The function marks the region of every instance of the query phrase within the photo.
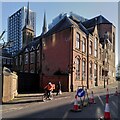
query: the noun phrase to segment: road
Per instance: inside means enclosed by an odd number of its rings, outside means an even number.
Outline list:
[[[7,104],[3,105],[2,114],[2,118],[25,118],[23,119],[30,118],[62,118],[63,120],[66,118],[99,118],[104,115],[105,104],[106,100],[106,89],[96,89],[95,88],[94,93],[96,104],[87,105],[89,106],[83,108],[81,112],[75,112],[69,111],[73,108],[74,102],[74,100],[75,92],[71,93],[64,93],[61,95],[56,97],[56,95],[53,100],[50,100],[46,102],[42,102],[41,100],[35,101],[37,102],[33,102],[27,103],[29,102],[24,103],[12,104]],[[112,119],[113,120],[116,118],[118,118],[118,110],[119,112],[118,105],[119,105],[118,102],[120,98],[120,94],[119,96],[116,96],[114,95],[115,91],[115,86],[111,86],[110,88],[109,86],[109,94],[110,92],[109,102],[110,112]],[[39,98],[40,99],[41,99],[40,95]]]

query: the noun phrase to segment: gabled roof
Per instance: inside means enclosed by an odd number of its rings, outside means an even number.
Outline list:
[[[70,19],[66,16],[52,28],[45,34],[42,36],[47,36],[53,34],[57,32],[68,28],[74,24],[72,23],[71,23]]]
[[[100,15],[96,17],[95,17],[84,22],[81,23],[87,28],[90,28],[96,25],[97,24],[103,24],[101,23],[108,24],[113,24],[106,19],[106,18],[101,15]]]
[[[83,26],[81,22],[79,24],[79,28],[85,33],[88,35],[89,33],[89,31]]]
[[[68,18],[70,18],[77,23],[79,23],[81,21],[74,16],[72,15]]]
[[[74,18],[74,21],[72,17],[68,17],[66,16],[52,28],[45,34],[42,36],[47,36],[55,33],[68,28],[74,25],[75,26],[82,30],[85,34],[88,34],[88,32],[86,28],[82,25],[82,23],[77,21],[76,23]]]

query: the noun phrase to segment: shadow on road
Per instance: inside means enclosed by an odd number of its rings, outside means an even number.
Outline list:
[[[37,118],[41,119],[45,118],[46,119],[50,119],[50,118],[52,119],[57,118],[55,119],[63,118],[61,119],[69,118],[73,118],[73,119],[74,120],[74,118],[89,118],[90,120],[90,118],[94,119],[99,118],[104,115],[105,101],[106,103],[105,95],[101,95],[103,96],[95,97],[96,104],[91,104],[86,107],[83,108],[81,112],[73,112],[69,111],[73,108],[73,103],[63,103],[63,101],[57,101],[53,100],[47,103],[39,104],[38,102],[37,108],[34,108],[33,110],[29,108],[29,113],[27,113],[23,115],[17,115],[17,118],[15,119],[19,119],[21,118],[22,120],[27,118],[36,119]],[[118,100],[118,96],[113,96],[115,95],[111,94],[109,100],[110,112],[112,117],[115,117],[111,119],[114,120],[116,119],[113,119],[118,117],[117,113],[118,109],[117,106]],[[26,111],[26,109],[23,110]]]
[[[8,102],[4,103],[3,104],[3,105],[8,104],[21,104],[24,103],[22,104],[26,103],[39,102],[43,102],[42,97],[44,95],[26,95],[28,96],[24,95],[20,95],[22,96],[18,96],[16,97],[12,100]]]

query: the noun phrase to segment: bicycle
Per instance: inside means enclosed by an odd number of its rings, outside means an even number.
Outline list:
[[[53,99],[53,95],[51,90],[50,92],[50,96],[48,96],[48,93],[46,89],[42,99],[44,103],[46,100],[52,100]]]

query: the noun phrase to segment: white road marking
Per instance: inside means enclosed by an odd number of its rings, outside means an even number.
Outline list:
[[[63,119],[67,118],[68,114],[68,110],[67,113],[66,111],[63,117]]]
[[[113,104],[116,108],[117,110],[118,108],[114,101],[112,101]]]
[[[98,97],[103,106],[104,106],[104,104],[100,96],[98,94]]]

